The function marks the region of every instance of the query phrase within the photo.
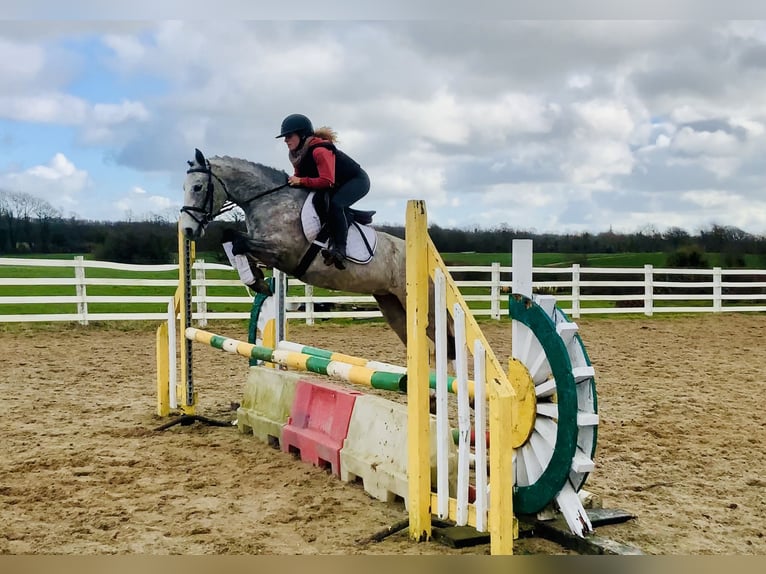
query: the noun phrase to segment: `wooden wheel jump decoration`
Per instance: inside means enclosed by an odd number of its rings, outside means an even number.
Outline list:
[[[528,432],[515,445],[514,471],[515,475],[514,512],[518,514],[534,514],[543,510],[554,501],[565,518],[572,531],[582,536],[593,530],[578,494],[594,466],[598,422],[595,374],[576,325],[556,304],[556,297],[536,294],[531,298],[513,293],[509,299],[509,310],[512,321],[512,356],[510,368],[528,387],[534,389],[534,411]],[[524,412],[533,410],[527,403],[522,403]]]

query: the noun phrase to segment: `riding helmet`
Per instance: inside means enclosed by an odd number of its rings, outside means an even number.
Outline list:
[[[304,115],[300,114],[290,114],[282,121],[280,133],[276,138],[280,138],[293,133],[297,133],[302,136],[306,136],[312,134],[314,130],[310,119]]]

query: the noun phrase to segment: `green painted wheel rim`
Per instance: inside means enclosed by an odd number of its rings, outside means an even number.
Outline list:
[[[556,497],[568,479],[577,444],[578,432],[577,421],[578,405],[575,380],[572,371],[572,365],[566,348],[556,329],[554,322],[541,307],[526,297],[514,294],[509,297],[509,310],[511,318],[527,326],[540,342],[551,368],[551,373],[555,380],[558,412],[556,441],[550,461],[540,477],[533,484],[514,487],[514,512],[521,514],[532,514],[541,510]]]

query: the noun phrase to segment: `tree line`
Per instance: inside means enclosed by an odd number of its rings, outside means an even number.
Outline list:
[[[66,218],[46,201],[29,194],[0,190],[0,256],[27,254],[90,253],[95,259],[131,263],[166,263],[177,259],[177,223],[159,216],[141,221],[93,221],[72,217]],[[533,239],[535,253],[568,253],[585,256],[590,253],[635,253],[668,252],[689,267],[704,266],[704,253],[721,253],[727,267],[744,266],[744,254],[757,254],[766,266],[766,236],[750,234],[736,227],[713,224],[693,234],[676,226],[663,231],[648,227],[635,233],[589,232],[553,234],[513,228],[505,225],[492,228],[459,229],[445,228],[431,224],[429,232],[437,249],[442,252],[502,253],[510,250],[513,239]],[[223,230],[229,228],[244,230],[244,221],[236,217],[229,221],[214,221],[204,236],[197,241],[197,251],[217,253],[220,260],[226,260],[220,245]],[[378,225],[378,229],[403,238],[404,226]]]

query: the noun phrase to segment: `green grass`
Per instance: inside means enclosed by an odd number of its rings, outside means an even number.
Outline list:
[[[567,253],[533,253],[533,265],[541,267],[567,267],[575,263],[589,267],[630,267],[643,268],[647,263],[656,267],[667,267],[668,254],[664,252],[651,252],[649,253],[595,253],[586,255]],[[440,253],[447,265],[486,266],[498,261],[503,266],[512,266],[512,260],[511,253]],[[763,268],[763,262],[760,256],[756,254],[745,254],[744,259],[746,268],[757,269]],[[724,257],[719,253],[706,253],[709,268],[716,267],[728,267],[723,264]]]
[[[575,263],[595,267],[642,267],[646,264],[660,266],[664,265],[667,255],[663,253],[632,253],[610,254],[590,254],[586,256],[568,253],[533,253],[533,265],[541,267],[547,266],[554,267],[567,267]],[[497,261],[503,266],[512,266],[512,253],[441,253],[442,257],[447,265],[460,265],[487,266]]]
[[[600,267],[635,267],[640,270],[647,263],[660,267],[665,265],[665,253],[627,253],[623,254],[591,254],[587,256],[588,265]],[[175,284],[171,286],[87,286],[88,296],[153,296],[172,297],[176,289]],[[46,267],[0,266],[0,277],[53,278],[75,278],[74,267]],[[0,297],[17,296],[75,296],[75,285],[31,285],[27,286],[0,286]],[[177,280],[177,271],[142,272],[97,268],[86,268],[87,278],[144,279],[160,279],[173,281]],[[448,265],[463,265],[486,266],[497,260],[506,267],[511,263],[509,253],[443,253],[443,258]],[[166,311],[166,303],[125,304],[115,303],[88,303],[89,313],[160,312]],[[76,304],[4,305],[0,305],[0,314],[22,314],[77,313]],[[573,254],[537,253],[534,257],[534,266],[569,266],[573,261]],[[247,293],[242,285],[227,287],[207,287],[208,296],[244,297]],[[208,304],[208,312],[248,312],[249,304],[221,303]],[[656,301],[655,306],[710,306],[709,301]],[[237,279],[237,274],[232,270],[206,270],[207,279]],[[466,295],[489,295],[489,288],[466,287],[461,290]],[[615,306],[614,302],[585,301],[580,303],[582,308]],[[288,296],[304,296],[304,286],[290,286]],[[314,296],[318,298],[338,293],[326,289],[314,288]],[[27,258],[50,258],[73,260],[74,254],[57,254],[48,257],[32,256]],[[472,309],[489,309],[491,302],[469,302]],[[746,263],[758,267],[758,256],[746,256]],[[717,263],[719,258],[717,254],[708,254],[708,259]],[[507,307],[507,300],[501,299],[501,314]],[[477,274],[478,279],[487,280],[488,274]],[[568,306],[569,302],[562,302],[561,306]],[[204,260],[213,262],[209,256]]]
[[[0,278],[74,278],[75,274],[74,267],[44,267],[22,266],[12,266],[0,265]]]
[[[171,298],[177,289],[175,285],[169,286],[90,285],[86,287],[88,296],[159,296]],[[75,267],[48,267],[0,266],[0,278],[75,278]],[[0,297],[21,296],[76,296],[75,285],[44,285],[6,286],[0,285]],[[98,268],[86,268],[86,278],[139,279],[158,279],[176,281],[179,273],[175,270],[145,272]],[[22,314],[77,313],[77,304],[56,303],[42,304],[0,304],[0,314]],[[88,303],[88,313],[164,312],[167,307],[165,303]],[[240,284],[232,286],[207,286],[207,296],[224,297],[247,297],[247,290]],[[240,303],[217,303],[208,303],[208,312],[249,312],[249,305]],[[232,270],[214,270],[206,269],[206,279],[238,280],[238,275]],[[290,286],[288,296],[304,296],[303,286]],[[331,290],[314,288],[314,297],[320,297],[334,294]]]

